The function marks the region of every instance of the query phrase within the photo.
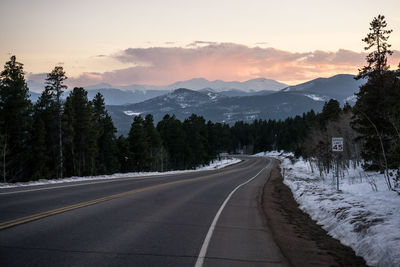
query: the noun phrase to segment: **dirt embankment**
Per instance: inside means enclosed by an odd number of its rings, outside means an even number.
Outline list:
[[[275,165],[271,173],[271,177],[264,187],[263,198],[263,207],[267,220],[268,225],[272,231],[275,239],[282,252],[290,262],[292,266],[355,266],[367,266],[363,258],[356,256],[352,249],[343,245],[337,240],[331,237],[305,213],[300,210],[296,201],[295,201],[289,188],[284,184],[279,168],[279,162],[275,160]]]

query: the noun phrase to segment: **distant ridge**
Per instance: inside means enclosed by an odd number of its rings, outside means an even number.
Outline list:
[[[182,88],[171,91],[163,95],[138,103],[126,105],[112,106],[107,107],[120,134],[127,134],[134,115],[140,115],[152,114],[156,123],[166,114],[175,114],[178,119],[183,120],[193,113],[203,116],[207,120],[226,123],[233,124],[237,121],[251,122],[256,119],[282,119],[299,115],[312,109],[317,112],[320,112],[325,102],[332,98],[337,99],[342,105],[346,102],[353,104],[356,99],[355,95],[363,81],[359,81],[355,80],[353,75],[336,75],[329,78],[320,78],[294,86],[290,86],[278,91],[260,91],[248,92],[235,90],[219,92],[211,88],[205,88],[198,90],[194,90]]]
[[[232,97],[264,96],[273,94],[278,92],[285,93],[299,94],[317,101],[325,101],[331,98],[337,99],[341,102],[355,102],[355,98],[354,93],[358,92],[359,86],[365,81],[359,80],[354,80],[354,75],[346,74],[339,74],[328,78],[319,78],[293,86],[288,86],[273,80],[263,78],[259,78],[241,82],[234,81],[228,82],[218,80],[212,81],[202,78],[194,78],[189,80],[177,82],[166,86],[138,85],[114,86],[107,83],[102,83],[95,85],[85,87],[88,91],[88,96],[91,100],[99,91],[104,97],[107,105],[122,105],[139,103],[153,98],[167,94],[179,88],[185,88],[196,91],[217,93],[222,96]],[[31,90],[31,97],[32,101],[36,101],[39,93],[45,86],[33,81],[28,81],[28,86]]]
[[[193,90],[199,90],[207,88],[216,92],[220,92],[227,96],[238,96],[251,95],[257,92],[264,92],[261,94],[278,91],[283,88],[287,87],[287,85],[270,79],[263,78],[259,78],[241,82],[235,81],[227,82],[220,80],[210,81],[203,78],[194,78],[189,80],[176,82],[165,86],[143,85],[136,84],[123,86],[116,86],[106,83],[101,83],[94,85],[86,86],[85,89],[88,90],[88,97],[91,98],[98,92],[102,93],[105,98],[106,105],[120,105],[132,103],[138,103],[167,93],[180,88],[187,88]],[[45,86],[33,81],[28,81],[28,87],[35,92],[41,92]]]

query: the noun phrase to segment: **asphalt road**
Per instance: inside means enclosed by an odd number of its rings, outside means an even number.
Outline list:
[[[153,177],[130,178],[107,181],[99,181],[28,187],[0,191],[0,266],[7,266],[257,266],[288,266],[287,262],[272,239],[271,233],[266,224],[261,205],[262,189],[269,176],[272,164],[265,158],[245,158],[242,162],[224,169]]]

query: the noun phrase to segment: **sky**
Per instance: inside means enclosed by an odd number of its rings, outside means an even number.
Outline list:
[[[226,0],[125,0],[106,1],[102,0],[0,0],[0,23],[2,27],[0,35],[0,64],[4,64],[12,55],[16,55],[18,61],[22,62],[28,79],[40,81],[57,65],[63,66],[69,78],[68,83],[72,86],[86,86],[104,82],[116,85],[140,84],[163,85],[198,77],[202,77],[211,80],[242,81],[263,77],[293,85],[320,77],[327,77],[340,73],[354,73],[365,64],[365,53],[362,38],[367,35],[370,21],[379,14],[385,15],[389,29],[393,29],[389,42],[395,52],[388,62],[395,67],[400,63],[400,24],[400,0],[390,0],[372,1],[368,0],[302,1],[288,1],[248,0],[244,1]]]

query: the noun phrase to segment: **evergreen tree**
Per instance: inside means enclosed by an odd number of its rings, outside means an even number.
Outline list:
[[[50,159],[49,154],[47,149],[46,138],[46,129],[45,124],[40,116],[34,116],[33,126],[32,133],[30,141],[32,147],[30,155],[30,164],[29,162],[30,170],[30,178],[33,180],[46,179],[50,179],[54,177],[51,172],[49,168],[49,163]]]
[[[62,124],[61,119],[63,111],[63,105],[61,97],[63,93],[63,90],[67,88],[64,82],[67,78],[63,69],[64,68],[60,66],[56,66],[47,76],[46,81],[46,89],[52,94],[54,98],[55,112],[55,119],[57,122],[58,127],[56,135],[58,136],[57,140],[58,142],[56,146],[58,151],[57,160],[57,177],[62,179],[63,175],[63,171],[64,167],[63,161],[64,157],[63,158],[62,131]]]
[[[32,105],[29,99],[28,88],[25,81],[23,69],[23,64],[16,61],[16,57],[12,56],[5,64],[4,69],[0,75],[0,131],[1,175],[4,181],[20,181],[27,178],[26,163],[28,146],[29,132],[31,125],[31,117]]]
[[[221,132],[222,128],[222,124],[218,123],[215,124],[210,121],[208,121],[206,126],[207,128],[207,137],[208,135],[207,142],[207,148],[206,146],[207,153],[207,159],[206,157],[207,162],[216,158],[217,156],[221,151],[220,141],[218,137]]]
[[[347,102],[346,102],[343,107],[343,112],[348,113],[352,112],[352,106]]]
[[[75,87],[66,100],[63,117],[64,139],[65,158],[66,172],[68,176],[77,175],[77,176],[96,175],[96,161],[98,150],[97,144],[98,136],[96,121],[91,103],[87,100],[87,93],[82,87]]]
[[[149,149],[148,138],[144,129],[144,123],[143,118],[139,115],[140,116],[135,116],[127,139],[129,151],[129,155],[128,164],[129,171],[145,171],[149,169]]]
[[[389,69],[389,65],[387,63],[387,56],[393,53],[390,49],[391,45],[387,43],[387,41],[392,30],[386,30],[387,24],[383,15],[377,15],[379,16],[374,18],[370,24],[370,31],[367,35],[362,41],[366,43],[366,47],[364,49],[367,51],[373,48],[374,50],[368,54],[366,58],[368,65],[359,70],[359,73],[356,79],[377,77],[385,73]]]
[[[393,54],[387,41],[392,30],[386,30],[387,25],[384,16],[378,15],[370,24],[370,32],[363,40],[367,45],[364,50],[374,49],[367,55],[367,65],[359,70],[359,75],[355,78],[359,79],[363,78],[367,79],[366,83],[360,87],[360,91],[357,95],[357,101],[353,109],[354,115],[353,125],[360,135],[360,139],[364,142],[363,156],[367,163],[365,167],[376,169],[385,170],[385,175],[387,173],[393,148],[393,139],[391,123],[388,117],[386,105],[392,106],[397,104],[389,104],[387,96],[395,89],[396,75],[393,71],[390,71],[387,62],[387,56]],[[387,179],[388,186],[391,188],[390,179]]]
[[[43,179],[50,179],[56,177],[57,171],[57,161],[54,160],[58,154],[53,144],[57,141],[50,139],[55,136],[50,134],[57,131],[57,125],[54,119],[54,111],[55,113],[51,92],[47,89],[45,89],[34,106],[33,111],[33,126],[31,132],[31,138],[30,142],[31,146],[30,161],[29,165],[30,167],[30,175],[34,180],[42,178]]]
[[[322,112],[319,116],[320,118],[320,123],[321,127],[325,127],[326,122],[333,120],[338,120],[341,112],[340,104],[337,100],[333,99],[330,99],[329,101],[324,104]]]
[[[183,124],[184,132],[185,130],[186,141],[184,145],[185,149],[185,168],[194,168],[199,165],[203,165],[209,162],[207,150],[208,146],[207,139],[208,138],[207,133],[208,133],[204,118],[203,117],[192,114],[189,118],[185,119]]]
[[[118,155],[119,169],[120,172],[125,173],[129,171],[129,159],[130,155],[129,151],[128,142],[122,135],[120,136],[119,136],[116,142],[117,146]]]
[[[115,138],[116,129],[112,121],[111,117],[106,110],[103,96],[99,93],[97,93],[92,102],[93,106],[93,110],[97,128],[98,136],[97,144],[98,148],[98,154],[96,162],[97,172],[103,174],[105,173],[110,174],[116,172],[118,169],[118,161],[117,157],[116,136]]]
[[[149,162],[149,166],[150,170],[163,171],[163,166],[166,159],[165,151],[162,146],[161,139],[160,135],[157,130],[154,126],[154,120],[152,115],[148,114],[145,118],[143,125],[145,133],[147,137],[148,150]]]
[[[170,169],[174,170],[179,169],[184,169],[185,155],[185,143],[186,139],[184,130],[181,122],[177,119],[176,119],[175,115],[171,116],[167,114],[163,118],[157,125],[157,129],[160,134],[162,141],[163,145],[167,151],[168,157],[168,163],[165,169]]]

